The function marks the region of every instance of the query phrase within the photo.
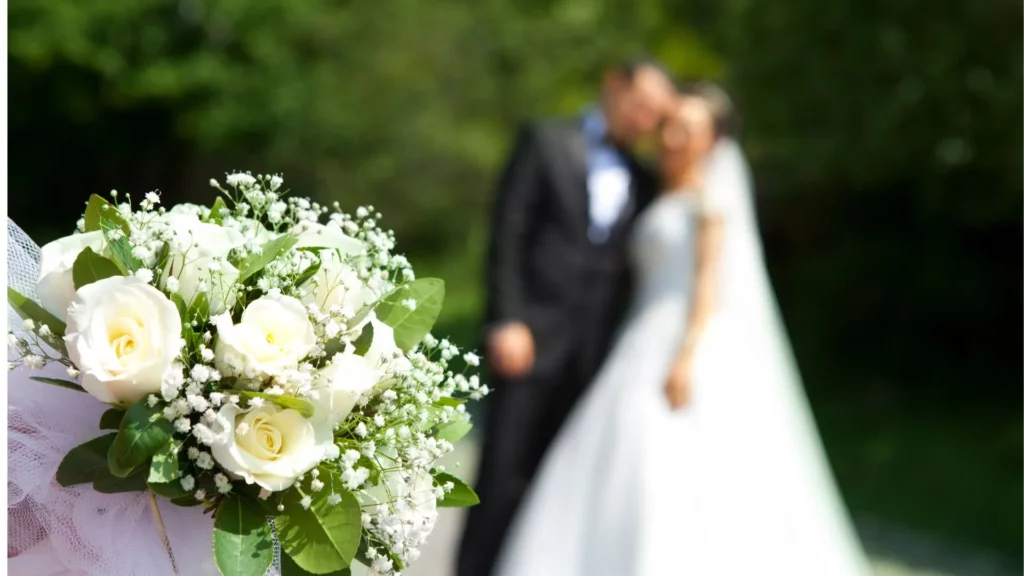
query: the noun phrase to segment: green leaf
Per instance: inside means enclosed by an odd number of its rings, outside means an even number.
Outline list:
[[[46,377],[32,376],[29,379],[39,382],[45,383],[56,386],[85,393],[85,390],[79,385],[73,382],[64,380]]]
[[[179,451],[182,445],[172,438],[153,455],[147,480],[150,483],[168,483],[177,480],[182,475],[179,466]]]
[[[244,390],[246,391],[238,391],[239,395],[249,398],[259,397],[270,401],[283,408],[296,410],[305,418],[312,417],[315,411],[315,406],[307,400],[291,396],[283,395],[275,395],[252,391]]]
[[[296,277],[294,284],[296,286],[301,286],[319,272],[321,265],[319,261],[312,264],[302,271],[303,272]]]
[[[319,479],[326,484],[320,492],[307,494],[313,499],[309,509],[303,508],[299,501],[306,495],[296,486],[283,493],[284,513],[275,519],[279,539],[283,550],[299,567],[315,574],[322,574],[345,569],[351,564],[360,542],[362,530],[360,506],[355,497],[344,488],[337,471],[321,466]],[[327,496],[333,493],[340,494],[342,501],[335,505],[328,504]]]
[[[479,504],[479,497],[467,484],[460,479],[448,473],[441,472],[434,474],[434,480],[438,486],[443,486],[450,481],[454,486],[451,492],[446,493],[445,497],[437,502],[437,506],[442,507],[470,507]]]
[[[364,327],[358,338],[354,342],[355,350],[355,354],[362,356],[366,354],[372,344],[374,331],[373,324],[368,322]]]
[[[273,559],[273,543],[270,525],[258,505],[235,495],[222,501],[217,509],[213,532],[213,550],[217,566],[223,576],[248,576],[265,574]]]
[[[78,256],[72,265],[72,276],[76,290],[84,286],[105,278],[124,275],[114,262],[94,252],[90,247],[86,247]]]
[[[457,421],[441,426],[435,436],[439,440],[446,440],[453,443],[464,437],[473,427],[470,422],[462,421]]]
[[[172,504],[181,507],[192,507],[204,504],[190,495],[177,498],[171,498],[170,501]]]
[[[180,480],[175,480],[165,483],[152,482],[152,481],[147,482],[148,488],[158,495],[166,499],[173,500],[180,500],[190,497],[191,493],[185,490],[181,485]]]
[[[118,477],[125,478],[168,443],[172,435],[171,423],[164,418],[162,409],[158,407],[150,408],[145,398],[130,407],[121,422],[117,436],[108,453],[108,464],[111,472]]]
[[[224,215],[220,210],[228,208],[222,196],[218,196],[214,202],[209,217],[207,221],[222,225]]]
[[[209,298],[206,292],[198,292],[189,307],[186,314],[183,318],[183,322],[190,322],[193,320],[197,320],[204,324],[209,318]]]
[[[264,244],[259,253],[251,253],[239,266],[239,273],[238,282],[243,282],[261,270],[281,253],[286,251],[297,243],[297,239],[295,236],[284,234]]]
[[[100,421],[100,430],[118,430],[120,426],[121,421],[124,417],[125,411],[117,408],[110,408],[102,414]]]
[[[171,293],[170,298],[178,310],[181,319],[183,323],[188,323],[188,311],[189,307],[187,303],[185,303],[183,297],[177,293]]]
[[[102,231],[107,242],[107,246],[113,257],[113,260],[124,273],[134,272],[141,266],[141,262],[132,254],[132,247],[127,235],[114,234],[115,231],[124,229],[116,224],[118,223],[101,216],[100,223]]]
[[[33,301],[29,299],[12,288],[8,287],[7,292],[9,304],[13,307],[22,319],[30,319],[38,324],[48,326],[51,332],[58,338],[63,339],[66,329],[66,324]]]
[[[281,554],[281,576],[312,576],[313,573],[305,570],[299,566],[286,554]],[[321,576],[351,576],[351,571],[349,567],[344,569],[329,572]]]
[[[64,457],[58,467],[56,474],[56,479],[59,484],[66,487],[78,484],[93,482],[98,471],[107,469],[107,461],[106,456],[110,446],[113,443],[116,433],[108,433],[81,444],[70,450]]]
[[[102,220],[106,219],[110,221],[122,230],[126,235],[130,233],[130,228],[127,221],[116,207],[99,195],[93,194],[89,199],[84,217],[85,231],[88,232],[102,230]]]
[[[117,493],[145,491],[147,488],[145,472],[141,470],[126,477],[120,477],[113,475],[109,469],[105,467],[96,471],[93,487],[97,492],[110,494]]]
[[[467,400],[464,398],[447,397],[443,397],[433,403],[435,406],[442,407],[448,406],[455,407],[459,405],[464,404]]]
[[[418,345],[434,325],[442,309],[445,292],[445,286],[443,280],[432,278],[422,278],[398,289],[378,303],[375,309],[377,316],[380,320],[394,329],[394,335],[397,346],[403,350],[408,351]],[[409,299],[416,300],[415,310],[401,303]]]

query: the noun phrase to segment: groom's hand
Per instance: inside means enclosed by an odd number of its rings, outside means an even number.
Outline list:
[[[490,333],[488,345],[492,366],[498,376],[508,379],[520,378],[529,374],[533,366],[535,353],[533,336],[528,326],[521,322],[511,322],[497,327]]]

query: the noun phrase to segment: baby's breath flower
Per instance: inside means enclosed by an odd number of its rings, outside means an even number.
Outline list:
[[[339,494],[335,493],[327,495],[327,503],[332,506],[339,504],[343,498]]]
[[[196,459],[196,465],[200,468],[206,470],[211,470],[214,466],[214,461],[210,453],[206,452],[201,452]]]
[[[225,475],[221,473],[217,473],[214,477],[214,481],[217,488],[218,492],[222,494],[226,494],[231,491],[232,487],[229,479]]]
[[[191,491],[194,487],[195,483],[195,478],[191,475],[186,475],[179,480],[183,490],[187,491]]]
[[[303,497],[300,501],[300,505],[305,509],[309,509],[312,503],[312,498],[308,495]]]

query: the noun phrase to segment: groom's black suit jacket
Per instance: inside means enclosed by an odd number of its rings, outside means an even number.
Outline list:
[[[529,123],[521,129],[511,158],[501,180],[494,209],[492,241],[489,253],[487,280],[487,327],[520,320],[529,326],[535,341],[535,363],[530,376],[512,382],[494,379],[478,488],[482,503],[471,510],[460,554],[459,576],[486,576],[490,571],[511,518],[549,443],[603,360],[630,298],[631,281],[627,258],[628,236],[637,213],[655,196],[656,180],[625,150],[621,154],[631,174],[629,198],[608,238],[602,242],[591,241],[587,179],[588,143],[579,117],[566,120]]]

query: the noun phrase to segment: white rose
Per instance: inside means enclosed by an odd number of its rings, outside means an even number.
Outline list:
[[[166,278],[175,277],[178,281],[178,293],[189,304],[203,288],[207,293],[212,316],[234,305],[236,293],[230,289],[237,279],[240,272],[225,259],[232,249],[242,246],[246,242],[239,231],[212,223],[201,222],[193,205],[181,205],[164,215],[164,223],[172,229],[181,243],[175,248],[181,250],[170,258],[166,267],[162,288],[166,288]]]
[[[325,248],[339,250],[344,254],[348,253],[357,254],[363,252],[364,246],[362,242],[347,235],[336,225],[326,225],[310,222],[302,222],[295,228],[299,238],[294,248]]]
[[[218,335],[215,351],[216,366],[227,375],[253,379],[263,376],[273,376],[296,368],[299,362],[311,352],[316,344],[314,328],[302,303],[294,297],[273,293],[253,301],[245,308],[238,323],[234,324],[229,315],[223,314],[213,319]]]
[[[313,394],[325,407],[329,408],[335,425],[341,422],[352,410],[361,397],[371,391],[384,378],[384,372],[376,367],[374,363],[366,358],[349,352],[337,353],[328,365],[321,369],[314,384]]]
[[[375,314],[371,313],[367,321],[373,325],[373,338],[365,356],[375,366],[383,368],[394,374],[405,373],[413,368],[403,352],[397,345],[395,341],[393,328],[378,319]]]
[[[162,287],[167,290],[167,278],[174,277],[179,281],[177,291],[186,303],[191,303],[201,290],[207,293],[210,315],[216,315],[233,306],[236,300],[237,292],[231,289],[239,276],[239,270],[225,259],[202,256],[195,258],[178,255],[170,259],[162,281]]]
[[[159,393],[164,376],[170,371],[181,349],[181,319],[175,305],[158,290],[135,277],[109,277],[84,286],[74,296],[68,312],[66,340],[69,357],[81,372],[83,389],[102,401],[108,403],[135,403],[147,395]]]
[[[242,246],[245,242],[244,236],[237,230],[208,222],[202,222],[197,215],[186,211],[177,212],[173,210],[163,216],[165,225],[169,227],[179,239],[190,258],[207,257],[226,257],[232,249]]]
[[[96,231],[63,237],[41,247],[40,272],[36,288],[36,294],[42,307],[61,320],[66,319],[68,308],[75,293],[72,270],[75,259],[87,246],[98,253],[103,249],[105,242],[101,232]]]
[[[321,311],[326,312],[336,305],[352,314],[359,311],[363,306],[376,298],[375,293],[361,281],[355,268],[342,262],[336,251],[320,251],[321,266],[317,273],[303,286],[303,302],[308,304],[315,303]]]
[[[225,441],[216,443],[210,448],[217,463],[232,475],[271,491],[285,490],[294,484],[296,478],[314,468],[325,456],[333,441],[333,432],[330,420],[324,414],[316,414],[311,418],[305,418],[296,410],[282,408],[268,401],[258,408],[252,408],[247,412],[236,404],[227,403],[218,414],[229,423]]]

